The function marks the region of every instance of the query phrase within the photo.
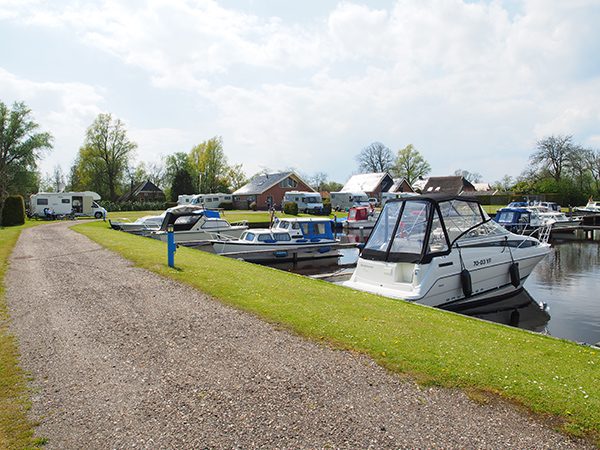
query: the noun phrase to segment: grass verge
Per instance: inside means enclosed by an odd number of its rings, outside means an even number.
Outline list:
[[[4,276],[8,267],[8,259],[20,234],[23,229],[43,223],[39,221],[28,221],[24,226],[0,228],[0,449],[12,449],[35,448],[43,444],[43,440],[33,438],[33,424],[27,419],[27,411],[30,405],[25,374],[18,364],[19,356],[16,339],[9,332],[9,316],[5,298]]]
[[[496,394],[525,406],[534,412],[560,421],[562,430],[579,436],[586,435],[597,440],[600,436],[600,352],[574,343],[434,309],[360,292],[293,274],[181,247],[176,254],[176,270],[166,266],[166,243],[111,230],[103,223],[89,223],[73,227],[79,232],[130,260],[139,266],[188,284],[222,301],[315,340],[327,342],[341,348],[365,353],[389,370],[411,376],[421,383],[475,390]]]

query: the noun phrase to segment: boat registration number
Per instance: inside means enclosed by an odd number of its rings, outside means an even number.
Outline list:
[[[486,265],[492,262],[492,258],[484,258],[486,259],[482,259],[473,261],[473,265],[476,267],[478,267]]]

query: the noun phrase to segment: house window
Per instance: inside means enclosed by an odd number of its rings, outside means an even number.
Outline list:
[[[37,205],[48,205],[48,199],[42,198],[38,198],[37,201]]]
[[[293,188],[297,187],[297,182],[291,178],[289,177],[280,182],[280,187],[285,188]]]
[[[62,199],[62,203],[64,204],[68,204],[70,203],[70,199]]]

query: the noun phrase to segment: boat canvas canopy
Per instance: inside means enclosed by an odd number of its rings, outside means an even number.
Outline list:
[[[388,201],[382,211],[361,255],[365,259],[394,262],[421,263],[429,263],[433,257],[448,254],[456,241],[492,234],[506,233],[505,229],[500,232],[500,227],[488,226],[490,219],[475,199],[440,194],[442,195],[424,195]]]

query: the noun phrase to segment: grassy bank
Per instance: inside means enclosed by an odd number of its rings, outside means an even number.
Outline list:
[[[176,255],[177,271],[166,267],[166,245],[161,242],[110,230],[102,223],[89,223],[76,226],[76,230],[140,266],[191,285],[231,305],[251,312],[273,323],[279,324],[309,338],[367,354],[392,371],[412,376],[422,383],[464,388],[472,392],[484,391],[495,393],[524,405],[533,411],[559,419],[563,429],[572,433],[600,436],[600,352],[569,342],[429,308],[359,292],[324,282],[186,248],[179,248]]]
[[[23,226],[0,228],[0,449],[11,449],[34,448],[43,441],[33,438],[33,425],[27,418],[26,414],[29,407],[28,393],[25,375],[18,365],[18,352],[16,340],[8,331],[9,317],[5,297],[4,277],[8,267],[8,259],[21,232],[25,228],[37,225],[43,222],[28,222]]]

